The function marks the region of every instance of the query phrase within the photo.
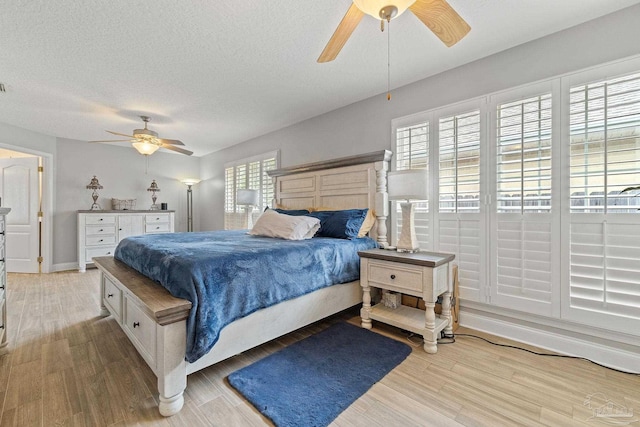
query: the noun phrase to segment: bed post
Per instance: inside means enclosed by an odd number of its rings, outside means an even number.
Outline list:
[[[389,208],[387,188],[387,173],[389,169],[389,162],[393,153],[389,150],[385,150],[383,160],[375,162],[374,165],[376,173],[376,184],[375,207],[377,222],[377,233],[376,235],[377,241],[381,248],[386,248],[389,244],[387,238],[387,227],[386,222],[389,212]]]
[[[157,341],[159,350],[157,364],[158,372],[159,410],[160,414],[166,417],[174,415],[180,411],[184,403],[184,399],[183,394],[187,384],[187,377],[185,357],[186,327],[186,320],[157,327]]]

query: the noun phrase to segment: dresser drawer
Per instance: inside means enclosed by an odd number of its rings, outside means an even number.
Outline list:
[[[110,312],[120,321],[122,310],[122,292],[108,277],[104,276],[104,282],[103,284],[104,288],[104,304],[108,307]]]
[[[170,225],[167,221],[167,223],[147,223],[145,226],[145,233],[149,234],[158,233],[165,233],[170,232]]]
[[[145,223],[147,224],[162,223],[169,223],[170,221],[170,214],[159,213],[157,214],[146,214],[145,217]]]
[[[152,319],[145,315],[141,309],[129,298],[125,297],[125,313],[123,325],[129,336],[133,338],[132,340],[142,355],[153,369],[155,366],[156,342],[155,323]]]
[[[86,241],[85,239],[86,246],[108,245],[112,245],[116,244],[116,239],[115,235],[92,235],[90,236],[86,236]]]
[[[103,235],[107,235],[111,234],[115,236],[116,228],[114,224],[109,225],[108,223],[104,225],[94,225],[86,226],[85,230],[85,234],[88,236]]]
[[[113,256],[115,250],[115,246],[105,246],[99,247],[88,248],[85,250],[86,254],[86,262],[90,263],[94,262],[92,260],[93,257],[108,256]]]
[[[116,220],[116,215],[87,215],[85,218],[85,225],[96,225],[109,224],[115,226]]]
[[[368,279],[371,285],[375,287],[377,283],[386,289],[402,291],[409,291],[421,293],[423,288],[423,271],[421,267],[415,267],[410,265],[376,260],[370,260],[368,264]]]

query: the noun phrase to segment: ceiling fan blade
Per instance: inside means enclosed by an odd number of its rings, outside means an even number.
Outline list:
[[[110,131],[107,130],[107,132],[115,135],[128,137],[131,138],[136,138],[132,135],[129,135],[116,132]]]
[[[194,153],[191,151],[170,145],[163,144],[161,147],[165,149],[167,149],[173,151],[190,156]]]
[[[177,145],[185,146],[184,145],[184,143],[178,140],[166,139],[158,138],[158,141],[164,144]]]
[[[448,4],[446,0],[416,0],[409,8],[413,14],[417,16],[446,46],[451,47],[463,38],[471,29],[467,22]]]
[[[318,59],[317,62],[322,63],[331,61],[335,59],[352,33],[360,22],[364,14],[353,2],[349,9],[336,29],[334,33]]]
[[[125,140],[119,139],[121,140],[99,140],[87,141],[90,143],[95,143],[112,142],[128,142],[132,141],[129,139]]]

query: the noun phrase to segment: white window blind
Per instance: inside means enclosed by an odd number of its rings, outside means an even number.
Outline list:
[[[395,153],[396,165],[396,170],[417,169],[429,169],[429,122],[421,122],[413,125],[396,128],[396,148]],[[414,221],[417,239],[421,248],[430,248],[429,215],[429,206],[428,201],[415,202],[415,212]],[[400,235],[402,226],[400,203],[395,203],[395,208],[396,212],[394,226],[392,229],[392,233],[396,239]]]
[[[255,220],[271,202],[273,198],[273,187],[271,178],[268,176],[267,171],[277,168],[277,152],[271,152],[264,155],[242,160],[226,165],[225,170],[225,229],[240,229],[246,226],[246,217],[245,207],[235,204],[236,194],[239,189],[253,189],[259,191],[259,203],[261,204],[253,209],[253,219]]]
[[[637,325],[640,315],[640,199],[638,191],[620,192],[627,187],[640,185],[640,74],[636,73],[620,77],[571,86],[569,119],[570,211],[566,221],[569,237],[568,297],[563,301],[563,315],[568,319],[597,326],[603,326],[638,335]]]
[[[550,92],[541,95],[495,105],[496,119],[496,206],[491,218],[492,240],[492,282],[496,285],[491,289],[492,301],[498,305],[538,314],[552,315],[554,273],[557,269],[557,246],[552,244],[554,225],[560,219],[551,215],[552,170],[551,165],[552,137],[552,97]]]
[[[460,296],[466,300],[483,301],[481,286],[485,272],[486,255],[483,250],[486,223],[480,208],[480,175],[481,116],[479,109],[471,112],[439,118],[438,124],[438,177],[439,209],[436,215],[438,227],[436,231],[438,236],[437,251],[455,254],[459,270]]]
[[[570,173],[571,212],[593,212],[620,213],[637,211],[640,207],[640,191],[620,192],[626,188],[640,185],[640,145],[639,140],[640,130],[640,74],[634,74],[620,78],[572,87],[570,91]]]

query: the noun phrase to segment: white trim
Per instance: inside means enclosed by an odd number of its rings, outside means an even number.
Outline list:
[[[539,347],[562,354],[586,358],[606,366],[636,373],[640,372],[640,342],[635,345],[625,345],[609,340],[594,338],[592,329],[585,333],[569,331],[561,328],[564,322],[556,322],[559,326],[551,327],[500,315],[494,307],[490,307],[491,313],[463,307],[460,314],[460,325],[468,328]]]
[[[51,267],[51,271],[49,272],[59,272],[73,270],[78,271],[79,266],[77,262],[70,262],[68,263],[63,263],[53,264]]]
[[[253,162],[260,161],[272,158],[276,158],[276,168],[280,168],[280,149],[272,151],[253,156],[232,161],[228,162],[224,164],[224,169]]]

